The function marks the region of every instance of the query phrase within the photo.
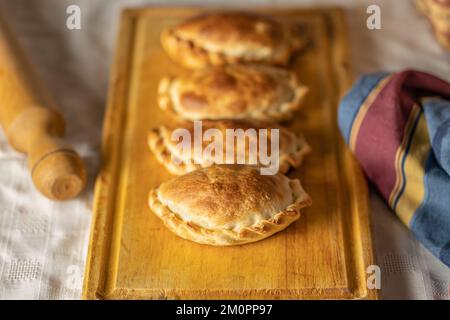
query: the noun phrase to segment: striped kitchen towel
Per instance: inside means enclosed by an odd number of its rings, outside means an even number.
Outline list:
[[[343,99],[339,107],[338,120],[341,133],[361,165],[367,177],[377,188],[383,197],[396,214],[412,231],[419,240],[426,247],[445,264],[450,267],[450,84],[436,77],[426,73],[410,70],[397,73],[376,73],[363,76]]]

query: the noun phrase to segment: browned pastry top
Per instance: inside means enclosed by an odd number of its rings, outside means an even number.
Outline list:
[[[305,207],[311,205],[311,200],[304,190],[297,179],[290,179],[281,174],[263,176],[257,168],[252,166],[238,165],[216,165],[210,167],[197,170],[166,182],[150,192],[149,203],[154,212],[165,224],[171,231],[184,238],[201,243],[222,246],[241,244],[260,240],[284,229],[300,217],[300,210]]]
[[[243,44],[248,48],[252,48],[256,50],[266,47],[271,48],[277,47],[284,41],[284,37],[282,25],[270,17],[248,13],[238,12],[221,12],[217,13],[205,14],[191,18],[177,27],[176,31],[179,36],[184,39],[189,39],[197,43],[213,43],[220,44],[224,46],[239,46]]]
[[[268,66],[254,65],[230,65],[222,67],[211,67],[196,71],[186,76],[170,79],[166,78],[161,81],[159,95],[161,107],[171,109],[180,117],[191,120],[206,119],[239,119],[250,118],[269,121],[276,121],[291,114],[298,108],[307,88],[299,83],[294,73],[283,69]]]
[[[206,228],[233,228],[253,225],[257,218],[269,218],[271,214],[276,213],[286,208],[294,199],[287,178],[280,174],[269,176],[262,176],[258,170],[250,166],[228,165],[223,165],[198,170],[179,177],[162,184],[159,189],[160,196],[168,200],[168,205],[181,215],[188,216],[191,221]]]
[[[300,23],[294,24],[282,23],[268,16],[244,12],[212,12],[193,17],[176,26],[165,29],[161,36],[162,45],[170,57],[185,67],[194,68],[202,68],[208,65],[223,65],[228,63],[245,62],[258,62],[279,65],[286,65],[293,53],[303,47],[306,42],[306,26]]]

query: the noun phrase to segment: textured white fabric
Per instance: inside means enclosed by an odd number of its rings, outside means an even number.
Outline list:
[[[142,5],[146,1],[76,0],[0,0],[1,5],[47,86],[55,97],[67,121],[67,137],[87,162],[90,180],[88,188],[78,199],[67,202],[53,202],[46,199],[34,190],[22,155],[13,151],[6,143],[4,135],[0,132],[0,299],[79,299],[81,292],[81,282],[88,242],[91,214],[93,178],[99,167],[100,133],[107,90],[108,69],[115,37],[120,9],[124,6]],[[347,8],[354,69],[356,75],[381,69],[396,70],[409,67],[431,72],[450,80],[450,62],[445,53],[437,44],[425,19],[416,12],[410,0],[360,1],[246,1],[246,7],[252,4],[309,5],[335,4]],[[372,212],[377,256],[382,272],[382,297],[387,298],[444,299],[449,298],[450,270],[423,249],[374,192],[371,192]],[[366,27],[366,9],[369,4],[377,4],[381,6],[382,29],[370,31]],[[69,31],[66,27],[66,7],[74,3],[81,7],[82,29]],[[170,1],[170,4],[221,4],[213,1]],[[242,1],[226,1],[227,5],[242,5]]]

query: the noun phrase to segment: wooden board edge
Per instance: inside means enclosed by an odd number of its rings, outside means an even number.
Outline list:
[[[137,17],[141,16],[156,15],[179,14],[184,15],[192,13],[197,14],[200,12],[223,11],[254,11],[271,14],[275,11],[278,14],[283,14],[296,15],[299,11],[303,14],[308,14],[328,12],[334,12],[343,11],[341,7],[333,5],[319,6],[314,7],[298,5],[297,6],[287,5],[280,5],[275,8],[269,4],[267,5],[255,4],[257,3],[250,4],[246,2],[240,5],[238,4],[231,6],[215,5],[204,7],[206,6],[200,4],[196,5],[182,6],[158,5],[146,4],[142,6],[136,6],[127,8],[123,10],[127,15]]]
[[[354,298],[357,299],[363,299],[378,300],[380,297],[379,290],[371,290],[367,288],[366,279],[366,271],[368,266],[375,264],[375,255],[373,243],[373,230],[370,217],[370,202],[367,181],[358,163],[345,143],[343,138],[339,137],[339,149],[345,150],[344,161],[347,162],[347,174],[344,176],[352,178],[347,183],[354,191],[349,193],[350,202],[352,205],[352,220],[359,223],[353,227],[354,229],[353,239],[359,239],[359,241],[352,241],[353,244],[358,244],[358,247],[353,248],[363,260],[358,262],[354,261],[359,264],[360,279],[357,279],[360,285],[356,284]],[[351,56],[347,30],[339,30],[335,35],[343,39],[336,42],[344,44],[333,56],[336,62],[333,65],[337,67],[336,71],[338,84],[340,88],[340,94],[339,101],[345,95],[354,83],[354,77],[350,62]],[[333,26],[340,28],[348,28],[344,17],[346,13],[343,9],[337,8],[336,13],[331,19],[338,19],[342,21],[338,23],[333,23]],[[370,248],[373,250],[363,250],[363,248]]]
[[[332,300],[339,296],[343,299],[355,299],[355,295],[348,291],[346,287],[341,288],[324,289],[316,289],[312,288],[295,290],[289,289],[248,289],[244,290],[236,289],[197,289],[193,290],[187,289],[139,289],[117,288],[103,298],[114,300],[131,299],[170,300],[182,299],[191,300],[303,300]]]
[[[133,31],[136,16],[134,10],[124,10],[121,16],[116,43],[115,55],[111,65],[107,104],[103,123],[101,157],[102,161],[101,167],[95,183],[93,213],[87,258],[83,282],[82,299],[103,299],[106,295],[105,291],[106,274],[110,251],[112,231],[107,229],[108,221],[113,219],[115,200],[114,194],[116,193],[115,182],[117,178],[116,170],[120,156],[120,148],[115,141],[120,141],[119,137],[123,130],[126,103],[128,92],[129,77],[132,52]]]

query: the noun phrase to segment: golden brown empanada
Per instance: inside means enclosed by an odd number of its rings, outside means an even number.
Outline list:
[[[183,238],[200,243],[218,246],[235,245],[258,241],[284,229],[300,217],[300,209],[311,205],[311,199],[303,189],[298,179],[290,179],[281,174],[262,176],[256,167],[241,165],[215,165],[207,168],[203,168],[175,178],[152,190],[149,195],[149,204],[154,212],[172,232]]]
[[[150,131],[148,138],[149,147],[159,161],[173,174],[180,175],[200,168],[209,166],[215,163],[215,159],[207,156],[203,156],[202,150],[205,150],[211,141],[202,139],[202,143],[197,146],[193,143],[194,137],[194,123],[189,121],[156,128]],[[219,163],[225,163],[226,151],[225,142],[227,129],[242,129],[245,133],[249,129],[254,129],[254,135],[249,134],[248,136],[256,137],[255,143],[256,147],[252,149],[248,140],[243,141],[243,145],[235,143],[233,159],[237,159],[240,155],[249,165],[249,155],[250,151],[259,150],[259,129],[267,129],[267,135],[262,137],[267,137],[266,143],[268,154],[272,152],[271,148],[272,138],[270,129],[279,129],[279,146],[278,155],[279,167],[278,172],[284,173],[288,171],[290,167],[296,168],[300,166],[305,156],[310,153],[311,149],[305,140],[303,136],[297,136],[291,131],[285,127],[278,125],[273,125],[246,121],[230,120],[209,121],[205,120],[202,123],[202,130],[205,132],[212,128],[218,129],[224,138],[222,142],[223,157]],[[179,128],[187,129],[190,133],[192,150],[189,154],[183,154],[179,148],[177,148],[178,141],[172,139],[172,135],[174,130]],[[196,147],[200,148],[200,154],[195,151]],[[255,159],[260,159],[257,154]]]
[[[305,86],[299,83],[296,76],[293,72],[278,68],[268,66],[252,65],[232,65],[223,67],[212,67],[193,72],[189,75],[171,78],[167,77],[161,80],[158,91],[158,101],[161,108],[181,118],[192,120],[208,119],[212,120],[223,119],[253,119],[270,122],[275,122],[289,119],[300,106],[300,102],[308,90]]]
[[[304,47],[307,38],[306,26],[302,24],[289,24],[280,22],[267,16],[241,12],[218,12],[208,13],[194,17],[177,26],[165,29],[161,36],[161,43],[167,54],[175,61],[187,68],[203,68],[208,65],[223,65],[228,63],[247,62],[253,62],[278,65],[287,65],[293,53]]]

